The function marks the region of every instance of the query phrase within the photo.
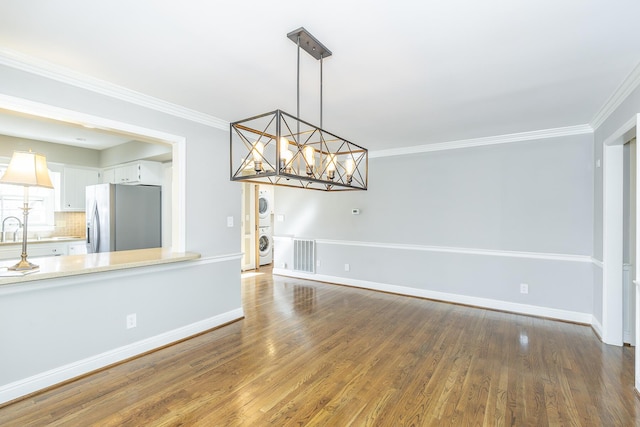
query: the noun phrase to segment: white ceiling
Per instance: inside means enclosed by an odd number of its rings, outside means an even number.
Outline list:
[[[102,150],[132,141],[130,136],[109,131],[104,131],[75,124],[41,118],[0,109],[0,134],[16,137],[55,143],[98,150]]]
[[[62,0],[3,0],[0,4],[0,46],[232,122],[278,108],[296,114],[296,46],[285,35],[302,25],[334,53],[324,63],[324,128],[355,143],[376,150],[587,124],[640,61],[640,38],[637,33],[640,0],[488,0],[484,1],[460,0],[379,0],[361,1],[251,0],[219,2],[200,0],[122,0],[100,1]],[[301,118],[319,125],[319,63],[303,52],[301,68]]]

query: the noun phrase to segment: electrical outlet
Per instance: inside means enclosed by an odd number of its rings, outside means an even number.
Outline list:
[[[529,289],[528,288],[528,284],[524,283],[521,283],[520,286],[520,293],[523,294],[528,294]]]
[[[128,329],[135,328],[137,325],[137,315],[134,313],[126,316],[126,328]]]
[[[228,216],[227,219],[227,227],[231,227],[230,228],[234,226],[234,217],[232,216]]]
[[[318,258],[318,260],[316,260],[316,266],[319,267],[321,266],[321,262]]]
[[[350,271],[350,264],[344,264],[344,269],[346,272]]]

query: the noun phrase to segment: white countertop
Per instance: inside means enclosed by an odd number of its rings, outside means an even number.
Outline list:
[[[19,259],[6,260],[0,261],[0,286],[10,284],[93,273],[156,265],[192,260],[200,258],[200,254],[191,252],[173,253],[170,249],[160,248],[134,250],[80,255],[57,256],[37,258],[29,261],[39,265],[39,271],[24,275],[12,276],[3,276],[9,273],[6,268],[15,264]]]

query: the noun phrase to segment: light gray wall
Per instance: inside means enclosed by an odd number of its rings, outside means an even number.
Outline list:
[[[0,288],[0,335],[5,350],[1,353],[0,385],[8,384],[129,345],[238,308],[239,287],[235,285],[238,279],[239,263],[223,263],[187,265],[175,264],[163,269],[147,268],[48,280],[45,285],[28,283]],[[137,314],[137,328],[125,330],[125,318],[130,313]]]
[[[0,135],[0,157],[11,158],[13,151],[27,151],[31,150],[45,155],[48,163],[56,163],[90,167],[99,167],[100,151],[89,149],[28,139],[18,138],[4,135]]]
[[[156,156],[171,153],[171,147],[167,145],[154,143],[148,143],[137,141],[130,141],[130,142],[106,149],[100,152],[100,167],[107,167],[119,164],[137,160],[152,158]]]
[[[233,215],[236,225],[240,223],[240,186],[228,180],[228,131],[214,128],[5,66],[0,66],[0,93],[185,137],[186,141],[186,250],[201,253],[203,261],[188,264],[177,272],[169,274],[159,273],[152,268],[130,272],[131,278],[107,274],[93,274],[71,279],[47,280],[48,287],[14,295],[6,288],[0,289],[0,342],[4,343],[0,355],[1,376],[0,389],[9,381],[22,381],[103,351],[130,344],[241,308],[239,257],[224,261],[206,261],[240,253],[240,235],[238,227],[226,228],[226,218]],[[124,328],[125,313],[137,312],[139,327],[133,332]]]
[[[275,222],[275,235],[337,240],[342,244],[322,242],[318,244],[318,258],[321,262],[316,273],[422,289],[539,306],[584,313],[592,313],[592,268],[589,262],[566,261],[466,254],[456,249],[470,249],[576,255],[588,260],[593,250],[593,135],[586,134],[540,140],[401,156],[370,159],[369,192],[322,193],[277,187],[275,199],[276,215],[284,215],[285,222]],[[348,241],[389,244],[427,246],[435,250],[394,249],[351,245]],[[290,269],[290,255],[276,238],[276,267],[281,268],[284,261]],[[519,283],[529,283],[530,295],[519,294]],[[360,208],[361,215],[351,215],[351,208]],[[350,272],[344,272],[344,263],[350,263]]]

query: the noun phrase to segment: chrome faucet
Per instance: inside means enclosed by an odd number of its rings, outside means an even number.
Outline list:
[[[5,225],[6,221],[10,219],[14,219],[18,222],[18,226],[17,227],[14,231],[13,241],[16,242],[17,240],[17,233],[20,228],[22,228],[22,223],[18,217],[12,216],[6,216],[2,222],[2,227],[1,231],[0,240],[1,242],[5,242]]]

